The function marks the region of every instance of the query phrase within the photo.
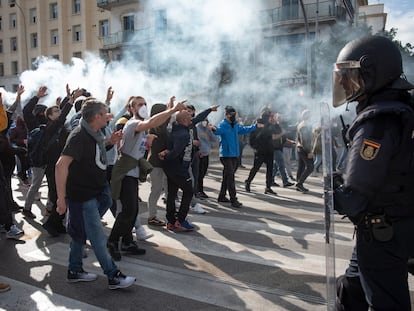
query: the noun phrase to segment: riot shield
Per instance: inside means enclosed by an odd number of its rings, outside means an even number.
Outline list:
[[[324,194],[323,196],[324,200],[325,234],[325,245],[326,267],[326,274],[327,306],[327,310],[334,310],[335,306],[336,294],[335,260],[334,228],[334,214],[333,191],[333,174],[334,166],[332,154],[332,150],[333,146],[332,142],[330,112],[328,103],[322,101],[320,104],[321,125],[322,145],[322,160],[323,166]]]

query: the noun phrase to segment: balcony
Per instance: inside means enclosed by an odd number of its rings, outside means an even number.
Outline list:
[[[137,44],[141,44],[150,42],[153,38],[153,33],[148,29],[140,29],[142,30],[128,31],[120,31],[101,38],[103,45],[103,49],[110,49],[119,47],[125,45]]]
[[[285,25],[300,24],[304,24],[304,18],[302,8],[299,4],[298,6],[280,7],[263,11],[260,12],[262,26],[266,28],[272,28]],[[318,21],[321,22],[327,21],[342,20],[346,19],[346,13],[345,8],[333,5],[333,1],[320,1],[318,9]],[[313,23],[316,21],[317,11],[316,3],[304,5],[307,18],[309,23]]]
[[[106,10],[111,10],[111,8],[122,5],[127,4],[134,3],[138,3],[141,1],[139,0],[97,0],[97,7]]]

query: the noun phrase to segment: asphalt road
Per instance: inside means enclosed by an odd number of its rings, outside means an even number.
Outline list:
[[[278,196],[264,194],[264,167],[259,171],[251,186],[251,194],[244,190],[244,181],[249,173],[248,169],[238,169],[237,174],[237,188],[239,201],[244,205],[239,209],[233,208],[228,204],[217,204],[217,193],[220,186],[222,167],[216,156],[212,156],[205,186],[209,199],[200,201],[207,214],[189,214],[189,221],[196,226],[196,231],[189,233],[172,233],[158,227],[147,227],[146,222],[148,213],[146,203],[151,185],[147,182],[140,185],[139,193],[144,202],[140,203],[140,217],[147,230],[154,234],[152,238],[138,244],[148,252],[142,256],[124,255],[118,265],[125,274],[136,276],[136,284],[128,289],[112,291],[107,288],[107,281],[91,249],[87,250],[88,257],[84,261],[84,270],[99,274],[98,280],[90,283],[66,283],[66,276],[70,238],[66,234],[52,239],[40,226],[46,220],[42,213],[45,208],[47,191],[45,182],[41,189],[41,201],[35,204],[31,210],[38,216],[33,220],[27,220],[19,213],[15,214],[16,221],[26,232],[21,241],[6,240],[4,233],[0,235],[1,262],[0,269],[0,280],[11,284],[13,290],[0,294],[0,310],[267,310],[327,310],[326,299],[326,281],[324,211],[322,196],[322,175],[309,177],[306,185],[311,191],[305,195],[293,189],[273,187]],[[353,247],[353,228],[347,220],[335,215],[335,265],[336,275],[342,274],[346,267]],[[27,188],[21,186],[17,179],[13,179],[14,198],[22,205]],[[104,218],[108,234],[114,220],[108,212]],[[165,205],[159,199],[159,216],[165,217]],[[252,165],[252,157],[246,157],[244,163],[249,169]]]

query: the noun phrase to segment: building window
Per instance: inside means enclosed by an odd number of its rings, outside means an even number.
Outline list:
[[[12,37],[11,39],[10,37],[10,46],[11,52],[13,52],[17,51],[17,39],[16,37]]]
[[[2,63],[0,63],[0,76],[4,76],[4,64]]]
[[[50,11],[50,18],[53,19],[57,19],[58,17],[58,4],[56,3],[52,3],[49,5]]]
[[[73,0],[73,14],[80,14],[81,10],[81,1],[79,0]]]
[[[0,30],[2,30],[2,18],[0,15]]]
[[[123,16],[123,30],[126,31],[134,31],[134,15]]]
[[[37,9],[35,8],[33,8],[29,10],[30,19],[30,23],[32,24],[36,24],[37,22]]]
[[[30,34],[31,49],[32,48],[37,48],[38,44],[38,38],[37,33],[34,33]]]
[[[52,30],[51,31],[51,45],[58,45],[59,43],[58,30],[56,29]]]
[[[13,29],[17,27],[17,15],[15,13],[11,13],[13,14],[10,14],[10,28]]]
[[[74,25],[72,30],[73,36],[73,41],[78,42],[82,40],[81,31],[81,25],[76,25],[75,27]]]
[[[299,18],[299,0],[282,0],[282,20],[295,20]]]
[[[3,40],[0,40],[0,54],[4,53],[3,52]]]
[[[17,75],[18,73],[18,62],[16,61],[12,61],[11,64],[11,71],[12,75]]]
[[[57,60],[61,59],[60,58],[59,55],[52,55],[52,59],[53,58]]]
[[[103,20],[99,21],[99,36],[102,37],[107,37],[109,34],[109,21],[107,20]]]
[[[73,57],[80,58],[82,58],[82,52],[73,52]]]

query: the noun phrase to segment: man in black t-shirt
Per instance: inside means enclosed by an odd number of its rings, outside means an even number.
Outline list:
[[[101,222],[101,215],[112,202],[106,178],[106,170],[107,166],[105,144],[107,140],[100,129],[106,126],[108,109],[106,105],[94,99],[88,99],[82,106],[82,119],[79,126],[71,132],[63,151],[56,165],[57,206],[56,210],[61,216],[65,213],[68,206],[68,221],[67,230],[72,239],[70,248],[69,265],[67,276],[68,282],[95,281],[98,275],[85,272],[82,266],[82,257],[87,238],[90,242],[101,267],[108,278],[109,289],[127,288],[135,282],[135,277],[126,276],[121,273],[109,255],[106,248],[106,239]],[[121,136],[116,131],[110,138],[108,142],[113,145],[120,141]]]

